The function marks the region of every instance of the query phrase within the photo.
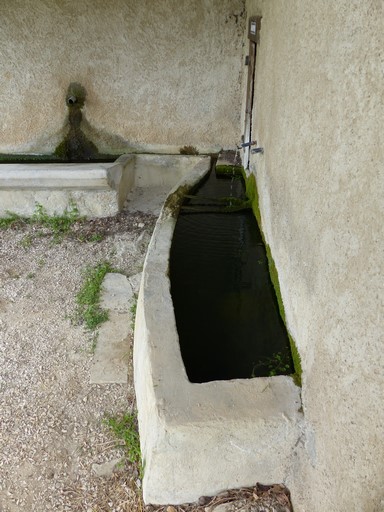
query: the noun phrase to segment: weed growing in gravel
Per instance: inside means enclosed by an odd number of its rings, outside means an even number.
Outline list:
[[[95,233],[87,237],[86,235],[82,234],[77,237],[79,241],[84,242],[98,242],[102,241],[105,237],[106,236],[102,233]]]
[[[108,417],[105,419],[105,423],[112,430],[114,434],[119,440],[123,441],[123,445],[117,444],[124,449],[127,460],[131,463],[137,466],[140,479],[143,477],[143,468],[141,460],[140,440],[138,430],[137,417],[135,413],[126,413],[119,417]]]
[[[94,330],[102,323],[108,320],[108,312],[99,307],[101,284],[106,274],[110,272],[114,272],[114,270],[108,262],[103,262],[93,267],[87,267],[84,273],[85,279],[84,284],[77,295],[76,299],[78,307],[77,306],[76,318],[80,323],[84,323],[89,330]]]
[[[45,208],[40,204],[36,202],[35,212],[31,218],[31,222],[48,228],[52,231],[56,241],[60,239],[64,234],[68,233],[74,223],[81,219],[78,208],[74,202],[70,200],[69,206],[64,210],[63,214],[59,215],[55,213],[51,217],[47,212]]]
[[[4,229],[24,224],[31,224],[47,228],[53,233],[55,242],[60,241],[63,236],[69,232],[73,224],[78,221],[83,220],[75,203],[76,202],[70,201],[68,206],[61,215],[57,214],[49,215],[43,205],[36,203],[33,215],[29,218],[23,217],[13,212],[7,212],[7,217],[3,218],[0,218],[0,228]],[[30,245],[32,241],[32,235],[27,235],[21,242],[24,248]],[[42,233],[37,233],[38,237]]]
[[[29,235],[25,235],[20,242],[21,246],[25,249],[29,249],[31,247],[32,243],[32,236],[28,234]]]
[[[135,322],[137,307],[137,303],[138,295],[134,293],[133,302],[130,308],[130,311],[132,315],[131,324],[131,328],[133,332],[134,330]]]
[[[38,259],[37,263],[39,267],[40,268],[44,267],[45,263],[46,263],[44,258],[39,258],[39,261]]]
[[[24,223],[28,220],[13,212],[8,211],[6,212],[7,216],[8,217],[2,218],[0,218],[0,228],[2,229],[6,229],[18,223]]]

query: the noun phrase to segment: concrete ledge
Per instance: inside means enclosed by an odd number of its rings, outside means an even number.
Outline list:
[[[191,384],[188,380],[181,357],[168,277],[169,253],[176,219],[174,211],[165,206],[159,218],[149,246],[143,272],[136,314],[134,351],[135,382],[142,453],[145,470],[143,485],[145,503],[178,504],[197,500],[201,495],[212,495],[226,488],[253,485],[257,482],[284,482],[288,476],[293,457],[292,452],[300,436],[300,391],[288,376]],[[203,165],[198,165],[178,186],[189,187],[196,183],[207,172]],[[170,195],[173,199],[165,203],[175,205],[179,196],[177,186]]]
[[[209,162],[208,156],[161,155],[139,155],[130,154],[122,156],[112,163],[54,164],[0,164],[0,216],[5,216],[8,211],[25,216],[33,215],[36,203],[41,203],[50,215],[63,213],[71,201],[75,202],[81,215],[92,217],[103,217],[113,215],[121,211],[129,192],[136,187],[173,186],[196,165],[202,161]]]

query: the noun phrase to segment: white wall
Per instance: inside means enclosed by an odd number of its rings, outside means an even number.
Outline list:
[[[252,155],[251,169],[256,175],[259,188],[263,224],[279,273],[288,326],[296,341],[302,358],[303,374],[302,394],[305,419],[302,442],[293,455],[292,477],[288,483],[297,511],[317,512],[332,511],[378,512],[384,510],[383,479],[384,472],[383,343],[383,191],[384,149],[383,130],[384,108],[384,3],[380,0],[361,1],[295,0],[247,0],[248,15],[262,14],[263,18],[258,50],[253,138],[265,149],[264,155]]]
[[[90,136],[99,144],[99,149],[120,151],[133,142],[158,144],[201,145],[208,144],[234,145],[240,138],[240,113],[241,49],[245,13],[243,0],[140,0],[33,0],[1,0],[0,8],[0,152],[50,152],[62,138],[67,112],[65,96],[69,82],[81,82],[88,94],[84,111]]]

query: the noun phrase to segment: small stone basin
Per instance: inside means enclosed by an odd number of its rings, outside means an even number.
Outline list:
[[[16,163],[0,164],[0,217],[4,217],[9,212],[28,217],[35,213],[36,203],[41,204],[49,215],[63,213],[70,203],[75,203],[81,215],[89,217],[104,217],[113,215],[121,211],[128,195],[134,188],[167,187],[169,191],[178,181],[201,161],[209,162],[209,157],[203,156],[151,154],[127,154],[119,157],[115,162],[103,163]]]

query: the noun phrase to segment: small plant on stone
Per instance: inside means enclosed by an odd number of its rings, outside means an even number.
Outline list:
[[[262,368],[267,368],[268,372],[268,376],[284,375],[288,375],[291,369],[291,365],[287,354],[283,354],[282,352],[276,352],[270,357],[265,358],[261,361],[253,366],[252,377],[257,376],[257,369]]]
[[[183,155],[198,155],[199,153],[199,152],[195,146],[189,145],[185,145],[179,149],[180,154]]]
[[[124,449],[126,459],[137,467],[140,479],[143,477],[143,468],[141,460],[140,439],[138,430],[137,417],[135,413],[126,413],[118,417],[106,417],[105,422],[114,434],[122,443],[118,443],[118,446]]]
[[[279,352],[274,354],[267,362],[267,365],[269,369],[269,376],[274,376],[283,374],[287,374],[290,370],[291,366],[287,357],[287,356],[282,353],[283,352]]]
[[[102,282],[106,274],[114,271],[110,264],[107,262],[103,262],[93,267],[87,267],[84,273],[85,280],[76,298],[77,304],[77,311],[75,317],[79,323],[84,323],[89,330],[95,330],[99,325],[108,320],[108,312],[102,309],[99,304],[100,298],[100,294]]]

